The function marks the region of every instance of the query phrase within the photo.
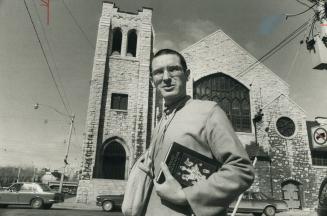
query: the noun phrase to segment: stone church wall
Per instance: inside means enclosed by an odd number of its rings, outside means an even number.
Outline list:
[[[249,89],[250,93],[251,113],[251,120],[261,108],[264,114],[263,121],[257,124],[257,140],[259,144],[271,158],[271,165],[269,161],[258,161],[256,165],[256,180],[252,187],[253,190],[259,190],[282,200],[282,184],[288,181],[293,180],[299,183],[302,207],[304,208],[315,205],[317,196],[317,188],[315,184],[315,174],[312,168],[310,151],[308,143],[308,137],[305,123],[306,117],[303,110],[288,97],[289,93],[288,85],[274,73],[261,64],[256,64],[257,60],[242,48],[237,45],[231,38],[219,30],[182,51],[186,58],[186,60],[191,71],[191,82],[188,83],[188,93],[193,95],[193,84],[205,76],[221,72],[237,80]],[[296,129],[295,134],[288,138],[283,137],[277,132],[276,121],[283,116],[289,117],[294,121]],[[244,146],[248,145],[255,142],[255,138],[254,125],[252,124],[252,133],[237,133]],[[251,66],[251,70],[247,69]]]
[[[150,116],[152,116],[152,107],[148,97],[152,94],[149,81],[149,65],[153,47],[152,25],[151,21],[152,13],[152,9],[143,8],[142,10],[135,13],[124,12],[115,7],[113,3],[103,2],[102,14],[99,23],[98,34],[93,66],[86,126],[86,133],[83,146],[82,169],[80,185],[77,196],[81,202],[85,202],[85,197],[95,197],[103,185],[105,191],[108,185],[113,189],[123,192],[124,188],[116,184],[124,185],[126,180],[98,179],[97,178],[101,172],[101,159],[103,152],[104,145],[107,140],[117,137],[122,143],[126,153],[127,168],[125,177],[128,178],[128,171],[133,163],[135,158],[144,152],[147,144],[152,125]],[[119,110],[111,109],[111,99],[112,93],[123,94],[128,94],[128,106],[127,110]],[[111,55],[113,35],[112,29],[121,28],[122,35],[121,52]],[[128,40],[128,35],[130,30],[135,30],[137,37],[136,57],[127,54]],[[115,181],[115,185],[111,184]]]

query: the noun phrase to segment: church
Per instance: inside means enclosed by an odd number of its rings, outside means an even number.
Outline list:
[[[291,208],[314,208],[317,203],[319,185],[327,170],[327,157],[322,150],[314,148],[313,132],[320,125],[313,121],[307,121],[305,111],[289,97],[289,85],[268,68],[256,59],[221,30],[217,30],[194,44],[181,51],[185,58],[191,73],[187,86],[187,94],[196,99],[211,100],[217,102],[229,118],[238,136],[251,158],[255,163],[256,179],[250,190],[261,191],[271,197],[285,200]],[[86,203],[95,202],[97,194],[123,194],[129,171],[136,159],[149,146],[152,130],[160,118],[163,108],[163,100],[151,84],[149,67],[154,48],[155,32],[152,25],[152,8],[144,8],[134,13],[122,11],[111,2],[103,2],[102,14],[99,23],[92,75],[83,149],[80,180],[77,195],[77,202]]]

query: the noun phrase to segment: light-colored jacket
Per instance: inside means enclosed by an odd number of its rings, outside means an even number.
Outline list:
[[[243,192],[250,187],[254,179],[254,171],[245,149],[239,140],[223,110],[214,102],[210,101],[204,101],[189,99],[181,109],[177,110],[174,116],[166,130],[159,150],[154,162],[154,170],[156,177],[160,170],[160,162],[163,161],[170,145],[174,142],[176,142],[211,158],[216,158],[221,165],[221,168],[210,176],[207,180],[203,180],[183,189],[185,193],[189,206],[178,206],[161,200],[153,189],[147,208],[146,215],[155,216],[165,215],[169,216],[182,215],[189,215],[193,211],[196,216],[216,216],[225,214],[226,207]],[[154,134],[154,136],[161,136],[164,134]]]

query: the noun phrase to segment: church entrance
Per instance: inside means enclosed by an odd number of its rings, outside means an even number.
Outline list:
[[[295,181],[287,181],[289,182],[284,182],[282,185],[282,189],[283,199],[286,203],[287,202],[289,208],[292,209],[297,209],[301,208],[300,196],[300,192],[299,183]]]
[[[126,155],[125,149],[124,148],[120,143],[116,141],[113,141],[104,146],[103,151],[102,170],[102,174],[103,178],[108,179],[125,179]]]

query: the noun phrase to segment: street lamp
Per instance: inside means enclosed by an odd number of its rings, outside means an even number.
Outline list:
[[[38,103],[34,104],[34,109],[38,109],[41,106],[43,106],[55,111],[56,112],[61,115],[70,118],[70,127],[68,136],[68,140],[65,157],[64,158],[64,164],[63,171],[61,175],[59,189],[60,194],[62,191],[63,183],[64,179],[64,175],[66,167],[68,164],[67,158],[68,158],[69,151],[71,140],[72,131],[75,117],[75,114],[71,115],[66,114],[62,112],[61,112],[55,108],[51,106],[45,104],[41,104]]]

